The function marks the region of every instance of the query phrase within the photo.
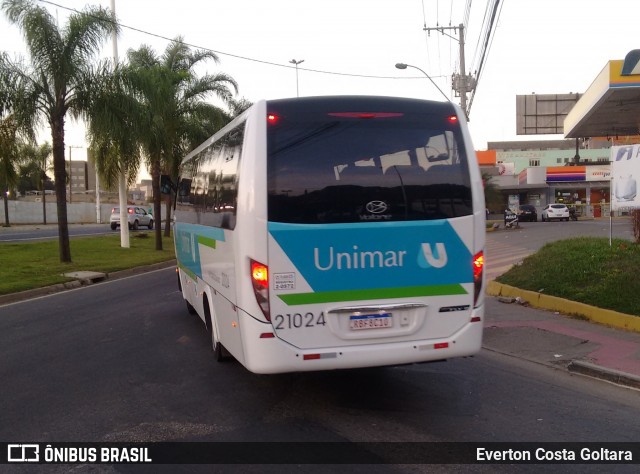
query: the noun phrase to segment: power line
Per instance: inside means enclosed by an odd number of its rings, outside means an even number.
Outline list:
[[[478,82],[482,73],[484,64],[487,58],[495,36],[495,30],[494,25],[496,25],[499,20],[503,4],[498,0],[494,1],[491,19],[486,37],[479,67],[477,73],[476,82]],[[476,90],[474,89],[469,102],[469,107],[471,107]]]
[[[294,69],[295,66],[273,62],[225,52],[206,47],[200,46],[180,40],[179,43],[190,47],[215,53],[216,54],[233,58],[281,68]],[[321,74],[372,79],[408,79],[407,77],[399,76],[384,76],[346,73],[305,68],[300,67],[299,70]],[[175,38],[169,38],[165,36],[127,25],[117,22],[120,27],[139,33],[171,42],[176,41]],[[74,8],[67,7],[48,0],[37,0],[41,3],[47,4],[69,11],[77,13],[84,13]],[[410,79],[424,79],[421,77],[410,77]],[[431,76],[435,78],[440,76]]]

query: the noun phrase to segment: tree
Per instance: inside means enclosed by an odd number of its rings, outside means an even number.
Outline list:
[[[244,97],[239,99],[231,99],[228,104],[231,114],[232,118],[236,117],[253,105],[253,103]]]
[[[43,224],[47,225],[46,214],[46,194],[47,184],[50,180],[47,175],[48,167],[48,160],[52,153],[52,147],[48,142],[36,147],[32,144],[27,144],[22,147],[21,154],[26,165],[31,170],[30,174],[35,183],[36,189],[42,193],[43,220]]]
[[[146,158],[152,179],[154,214],[159,219],[161,212],[160,175],[163,169],[177,181],[180,163],[186,152],[205,139],[231,119],[221,108],[205,102],[206,98],[213,94],[227,104],[233,97],[231,89],[237,92],[237,83],[228,75],[221,73],[199,77],[195,73],[196,66],[207,60],[219,61],[217,55],[210,51],[198,50],[192,51],[178,36],[166,49],[162,56],[158,57],[150,47],[146,46],[128,52],[129,70],[129,82],[142,106],[143,119],[138,122],[138,137]],[[156,250],[162,250],[161,225],[155,228]],[[169,234],[171,207],[167,206],[166,236]]]
[[[493,181],[493,176],[483,172],[482,177],[484,184],[485,205],[487,209],[494,210],[498,209],[503,210],[504,206],[504,199],[500,191],[497,186]]]
[[[33,120],[35,113],[34,109],[26,98],[26,93],[23,83],[13,70],[11,61],[6,53],[0,53],[0,191],[4,200],[5,226],[9,226],[8,201],[8,192],[16,186],[18,178],[17,167],[20,161],[19,149],[21,144],[34,139]]]
[[[4,204],[5,223],[5,227],[10,227],[8,205],[8,196],[11,190],[16,187],[18,180],[18,174],[17,169],[19,157],[18,153],[17,132],[17,125],[13,116],[9,115],[0,122],[0,190]]]
[[[142,158],[141,149],[136,131],[138,123],[141,119],[142,107],[135,97],[127,88],[123,70],[119,65],[111,69],[107,64],[103,64],[101,68],[98,68],[92,81],[93,87],[80,97],[84,104],[85,118],[88,125],[87,132],[91,142],[90,148],[98,173],[109,188],[117,187],[119,176],[123,173],[127,176],[128,184],[132,186],[138,173]]]
[[[59,29],[56,20],[45,8],[38,6],[31,0],[4,0],[1,5],[9,21],[22,30],[31,61],[31,70],[24,69],[17,64],[13,64],[13,72],[25,85],[26,95],[37,108],[38,117],[46,119],[52,134],[53,161],[57,206],[60,262],[71,262],[66,202],[65,136],[65,119],[68,111],[76,119],[82,112],[82,103],[76,99],[78,93],[89,88],[90,70],[93,60],[103,42],[118,28],[107,8],[87,6],[83,12],[70,14],[66,27]]]

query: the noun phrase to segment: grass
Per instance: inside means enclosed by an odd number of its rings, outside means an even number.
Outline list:
[[[627,240],[614,239],[610,247],[608,238],[577,238],[548,243],[536,253],[524,259],[522,263],[513,267],[495,280],[501,283],[531,291],[541,292],[598,307],[617,311],[628,314],[640,316],[640,279],[637,274],[640,269],[640,246]]]
[[[59,259],[58,240],[52,241],[29,243],[0,243],[0,295],[71,281],[62,274],[77,271],[93,271],[107,273],[170,260],[175,258],[173,242],[172,238],[163,238],[163,251],[155,251],[155,239],[152,233],[131,233],[129,249],[120,247],[120,233],[114,235],[73,239],[70,244],[72,260],[70,264],[61,263]]]
[[[640,268],[640,246],[626,240],[613,240],[611,248],[607,238],[576,238],[550,243],[498,278],[498,282],[524,289],[561,297],[599,307],[640,316],[640,279],[637,275]],[[121,248],[119,234],[70,240],[73,264],[60,264],[57,241],[0,244],[0,294],[6,294],[70,281],[62,273],[86,270],[107,273],[170,260],[175,258],[172,238],[163,238],[163,251],[155,251],[155,240],[152,233],[131,234],[130,249]]]

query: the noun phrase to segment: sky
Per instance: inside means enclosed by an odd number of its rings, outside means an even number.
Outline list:
[[[413,65],[428,73],[451,100],[460,103],[451,90],[451,75],[459,72],[459,47],[457,30],[446,30],[454,39],[434,31],[427,34],[422,27],[456,26],[464,22],[466,5],[471,4],[465,36],[465,54],[468,74],[479,64],[479,40],[488,0],[179,0],[115,0],[116,15],[123,28],[118,41],[118,56],[123,59],[128,49],[149,45],[160,55],[172,39],[181,36],[187,44],[216,51],[221,61],[207,64],[202,73],[225,72],[239,83],[239,96],[252,101],[290,97],[315,95],[379,95],[444,100],[443,96],[423,74],[414,69],[398,70],[394,66],[398,61]],[[471,106],[469,127],[476,150],[487,149],[487,142],[554,138],[561,139],[563,135],[543,136],[516,136],[515,95],[583,93],[610,60],[623,59],[630,50],[640,48],[639,18],[640,1],[633,0],[500,0],[499,17]],[[13,54],[25,54],[23,40],[17,27],[9,24],[3,11],[0,15],[0,49]],[[81,9],[88,4],[110,7],[111,0],[58,0],[53,3],[39,0],[64,26],[70,9]],[[83,125],[67,119],[66,146],[86,146]],[[102,57],[112,57],[112,43],[106,41]],[[73,158],[86,156],[86,149],[73,149]],[[301,61],[297,74],[291,60]]]

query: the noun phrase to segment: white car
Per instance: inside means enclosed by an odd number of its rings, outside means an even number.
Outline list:
[[[555,204],[547,204],[542,211],[541,216],[541,221],[550,221],[554,219],[569,221],[570,213],[568,207],[564,204],[553,203]]]
[[[154,224],[153,215],[147,212],[143,207],[137,206],[127,206],[128,221],[129,229],[137,230],[141,226],[145,226],[151,230]],[[119,207],[114,207],[111,212],[110,223],[111,229],[114,230],[120,225],[120,211]]]

